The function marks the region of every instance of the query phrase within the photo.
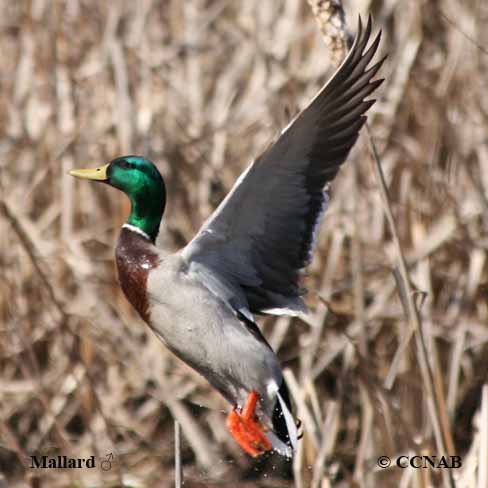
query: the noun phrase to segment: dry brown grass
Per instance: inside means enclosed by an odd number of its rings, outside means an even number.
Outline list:
[[[98,165],[124,153],[143,153],[155,161],[167,180],[169,198],[160,243],[175,249],[187,241],[228,190],[239,173],[324,82],[330,59],[306,0],[186,1],[3,0],[0,24],[1,77],[0,110],[0,487],[165,487],[174,485],[174,418],[181,424],[181,460],[186,486],[296,487],[358,486],[365,487],[488,486],[488,223],[488,30],[488,4],[476,0],[346,2],[347,24],[355,28],[357,14],[373,13],[376,28],[383,28],[382,51],[390,54],[381,75],[387,77],[369,121],[385,174],[395,226],[410,282],[402,282],[400,254],[385,214],[366,131],[336,181],[307,283],[312,312],[307,320],[266,318],[262,323],[264,332],[281,357],[305,433],[293,466],[276,457],[255,461],[244,455],[225,432],[225,402],[200,378],[166,351],[129,308],[115,281],[113,242],[129,208],[123,197],[113,190],[75,181],[65,174],[70,167]],[[462,455],[463,467],[458,470],[377,468],[377,457],[405,454]],[[96,470],[30,470],[30,454],[96,456]],[[108,453],[115,455],[110,472],[100,468]]]

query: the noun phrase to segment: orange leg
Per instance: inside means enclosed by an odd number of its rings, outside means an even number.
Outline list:
[[[265,435],[264,428],[257,419],[255,413],[255,408],[260,395],[257,392],[251,391],[242,410],[238,411],[235,407],[230,413],[227,419],[227,428],[236,441],[241,447],[245,451],[252,456],[256,457],[263,454],[267,451],[272,450],[272,445]]]

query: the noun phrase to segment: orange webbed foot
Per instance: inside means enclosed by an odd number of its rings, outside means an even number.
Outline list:
[[[268,451],[272,450],[272,446],[265,434],[265,429],[257,419],[255,413],[255,408],[260,395],[257,392],[251,391],[241,412],[236,407],[230,413],[227,419],[227,428],[236,441],[244,451],[254,457],[261,455]]]

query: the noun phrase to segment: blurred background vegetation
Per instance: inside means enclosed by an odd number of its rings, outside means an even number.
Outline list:
[[[288,487],[365,486],[487,486],[488,444],[488,339],[488,29],[488,3],[476,0],[350,0],[344,3],[348,27],[354,32],[358,14],[373,13],[375,30],[383,29],[382,52],[390,55],[380,74],[386,78],[368,119],[386,177],[394,217],[422,324],[414,330],[402,304],[398,275],[398,252],[385,216],[365,131],[331,190],[332,198],[320,232],[317,252],[306,281],[311,312],[306,320],[285,317],[261,319],[262,330],[281,358],[305,434],[293,464],[275,456],[254,460],[244,454],[225,431],[225,415],[229,407],[201,378],[171,355],[130,309],[117,285],[113,255],[114,242],[129,205],[117,191],[90,184],[80,184],[65,174],[69,168],[101,165],[122,154],[144,154],[155,162],[166,179],[169,196],[159,243],[175,250],[189,240],[245,168],[332,73],[331,58],[306,0],[153,0],[101,2],[93,0],[0,0],[0,320],[0,487],[168,487],[174,484],[174,418],[181,424],[185,486]],[[443,470],[378,469],[378,456],[461,454],[464,465],[447,476]],[[29,469],[30,455],[97,457],[96,469],[66,470]],[[419,362],[419,344],[424,344],[428,366]],[[111,470],[100,469],[110,452],[113,456]]]

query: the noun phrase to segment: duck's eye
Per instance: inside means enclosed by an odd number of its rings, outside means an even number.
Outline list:
[[[127,169],[132,169],[136,166],[134,164],[128,161],[124,160],[123,160],[119,162],[119,166],[122,168]]]

